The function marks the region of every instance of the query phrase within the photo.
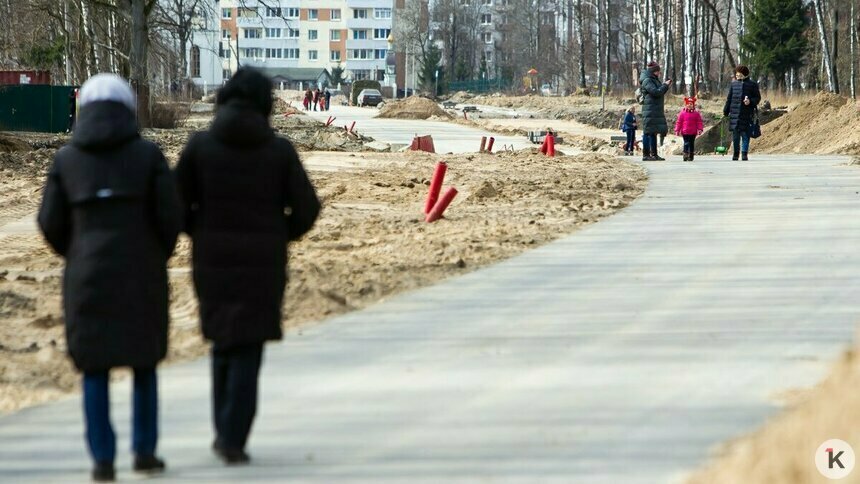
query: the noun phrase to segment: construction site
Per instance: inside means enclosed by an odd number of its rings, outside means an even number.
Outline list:
[[[645,326],[601,329],[596,321],[637,320],[638,309],[623,304],[612,311],[609,295],[628,295],[639,284],[654,284],[678,295],[709,280],[707,276],[680,276],[704,257],[696,246],[708,238],[724,238],[720,230],[700,232],[695,210],[712,225],[716,219],[730,226],[741,222],[729,209],[743,199],[769,213],[785,209],[817,227],[796,228],[834,233],[825,219],[808,218],[811,209],[825,203],[811,194],[840,195],[835,217],[857,208],[856,186],[860,173],[851,160],[860,153],[860,110],[854,101],[832,94],[766,101],[762,138],[752,141],[752,163],[738,166],[713,150],[729,140],[721,125],[723,100],[710,98],[698,104],[706,124],[696,164],[679,162],[680,138],[669,135],[660,149],[668,161],[644,163],[621,155],[618,121],[635,100],[626,98],[516,96],[455,94],[444,104],[418,97],[387,102],[377,110],[333,104],[328,112],[307,112],[300,107],[301,92],[281,91],[271,120],[275,130],[295,145],[324,206],[314,230],[290,248],[290,277],[284,309],[288,343],[319,333],[324,346],[330,327],[346,334],[363,331],[356,323],[368,308],[384,321],[386,305],[398,306],[447,280],[456,287],[481,278],[487,267],[502,284],[531,256],[531,266],[558,273],[558,287],[577,287],[556,297],[573,299],[587,317],[575,332],[524,317],[516,327],[505,324],[500,333],[514,341],[542,333],[569,339],[570,348],[604,331],[620,338],[618,352],[652,329],[662,338],[674,338],[674,329]],[[0,413],[8,415],[59,400],[64,402],[79,392],[79,377],[66,355],[61,294],[63,260],[49,250],[33,221],[54,153],[69,140],[68,135],[0,132],[0,381]],[[807,365],[790,387],[762,395],[768,409],[753,426],[728,425],[704,439],[721,441],[696,452],[697,465],[685,468],[684,479],[692,483],[755,482],[819,482],[807,446],[837,436],[860,443],[857,421],[856,385],[860,367],[846,340],[829,346],[822,359],[792,342],[788,357]],[[183,237],[170,263],[170,349],[166,366],[180,368],[206,354],[208,347],[200,335],[196,300],[191,279],[190,241]],[[193,131],[207,128],[215,115],[214,105],[196,101],[175,129],[144,130],[143,136],[159,145],[173,166]],[[428,224],[424,205],[439,163],[447,166],[443,187],[457,190],[442,218]],[[554,133],[559,142],[552,157],[527,138],[534,131]],[[756,463],[755,455],[778,445],[791,466]],[[860,262],[841,252],[842,242],[835,243],[831,256],[850,269]],[[717,280],[748,272],[728,258]],[[778,326],[765,307],[755,307],[747,317]],[[684,100],[667,97],[667,118],[671,126]],[[721,184],[742,190],[729,196],[706,200]],[[841,321],[857,314],[839,311],[839,339],[856,324]],[[657,218],[633,231],[623,224],[647,219],[650,207],[657,211]],[[842,297],[858,287],[855,277],[834,291]],[[742,293],[725,292],[720,296],[741,305],[749,302]],[[502,314],[492,304],[484,309],[487,326]],[[549,255],[559,250],[585,257],[567,262]],[[506,351],[488,332],[487,352]],[[804,264],[804,249],[799,248],[786,262]],[[703,331],[720,340],[723,329],[709,324]],[[385,338],[386,328],[369,325],[373,338]],[[752,217],[781,235],[778,222]],[[414,141],[423,136],[432,139],[430,153]],[[764,247],[751,264],[771,262]],[[682,244],[673,250],[661,247],[667,236]],[[804,176],[824,180],[821,185],[804,186]],[[688,318],[681,303],[667,312]],[[398,325],[391,325],[391,338],[405,337]],[[445,337],[426,327],[431,342]],[[534,304],[513,294],[519,308]],[[818,272],[807,277],[830,286]],[[681,261],[664,271],[659,265],[664,262]],[[726,251],[734,250],[734,239],[725,239]],[[531,273],[522,275],[523,283],[534,284]],[[123,381],[128,373],[114,372],[114,380]],[[847,229],[842,233],[853,241],[857,233]],[[630,459],[649,459],[631,450]],[[846,181],[832,183],[831,171]],[[624,262],[638,252],[645,259]],[[548,342],[550,355],[562,351]],[[715,396],[703,393],[702,405]],[[764,232],[753,239],[765,244]],[[802,332],[800,321],[789,326]],[[703,355],[717,349],[703,346]]]

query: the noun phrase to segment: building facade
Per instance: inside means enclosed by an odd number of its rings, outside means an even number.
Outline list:
[[[254,0],[222,0],[214,2],[207,19],[198,23],[207,27],[197,29],[193,37],[189,59],[189,75],[197,85],[211,84],[220,85],[240,67],[246,65],[261,68],[272,74],[277,74],[294,88],[300,85],[319,84],[319,73],[341,67],[344,71],[342,77],[348,81],[367,79],[386,80],[386,59],[389,48],[388,38],[391,32],[394,0],[268,0],[261,2]]]

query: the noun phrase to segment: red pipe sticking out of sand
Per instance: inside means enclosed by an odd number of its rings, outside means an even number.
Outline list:
[[[437,202],[442,186],[447,169],[447,164],[444,162],[439,162],[436,166],[430,186],[429,192],[426,201],[424,211],[425,214],[429,214],[433,209]]]
[[[446,209],[458,193],[456,188],[451,187],[446,191],[433,208],[431,212],[427,215],[425,220],[429,223],[434,222],[440,218]]]

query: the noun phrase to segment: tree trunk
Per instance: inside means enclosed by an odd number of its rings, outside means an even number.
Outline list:
[[[605,69],[605,74],[604,93],[607,93],[611,87],[611,39],[611,11],[610,13],[611,4],[610,0],[604,0],[604,17],[605,23],[604,30],[606,34],[604,45],[605,55],[604,53]]]
[[[822,0],[813,0],[813,4],[815,9],[815,13],[820,41],[823,67],[828,79],[828,89],[832,92],[837,92],[837,86],[834,79],[835,75],[831,58],[831,53],[824,23],[824,14],[822,4]]]
[[[131,49],[129,58],[130,66],[130,81],[137,94],[138,110],[138,120],[141,127],[150,127],[150,110],[148,64],[148,30],[145,0],[129,0],[131,4]]]
[[[856,53],[857,33],[855,17],[855,0],[850,0],[850,17],[849,32],[850,54],[850,85],[851,95],[853,99],[856,99]]]
[[[578,50],[579,48],[578,57],[579,81],[579,86],[582,90],[586,88],[585,61],[585,49],[584,40],[583,21],[582,0],[576,0],[576,14],[577,34]]]
[[[835,91],[837,93],[841,92],[839,80],[838,68],[839,40],[838,36],[839,30],[839,11],[837,7],[834,7],[833,14],[833,18],[831,25],[833,40],[832,66]]]
[[[738,59],[738,64],[742,64],[744,58],[740,42],[745,33],[745,9],[744,0],[733,0],[736,13],[736,36]]]

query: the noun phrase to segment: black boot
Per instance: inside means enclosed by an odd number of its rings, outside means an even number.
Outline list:
[[[734,161],[738,161],[739,159],[740,154],[739,151],[734,151],[733,154],[732,160]]]
[[[116,480],[115,473],[115,469],[113,463],[96,463],[96,464],[92,471],[91,477],[93,482],[113,482]]]
[[[227,465],[244,465],[250,463],[250,456],[241,449],[236,449],[225,447],[216,439],[213,443],[212,448],[216,455]]]
[[[686,160],[691,162],[694,161],[694,152],[691,151],[689,154],[689,158],[690,159]]]
[[[742,155],[741,160],[744,161],[748,161],[748,153],[746,152],[742,152]]]
[[[150,473],[155,473],[164,472],[166,465],[164,461],[153,455],[141,456],[143,455],[137,455],[134,460],[133,469],[135,472]]]
[[[653,149],[652,150],[652,159],[656,161],[665,161],[665,158],[663,158],[659,156],[656,148],[655,148]]]

